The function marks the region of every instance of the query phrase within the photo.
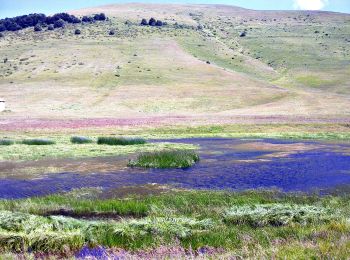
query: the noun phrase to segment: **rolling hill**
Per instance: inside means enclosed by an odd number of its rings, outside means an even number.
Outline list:
[[[109,21],[90,24],[67,25],[64,29],[36,32],[31,28],[15,32],[7,32],[0,40],[0,97],[6,99],[8,110],[0,114],[1,126],[9,125],[27,120],[50,120],[103,119],[109,120],[122,119],[129,120],[133,124],[139,120],[145,123],[191,124],[252,122],[350,122],[350,15],[341,13],[306,11],[258,11],[223,5],[120,4],[71,11],[70,13],[79,16],[103,12],[109,17]],[[141,19],[153,17],[168,23],[161,27],[140,26]],[[80,35],[73,34],[76,27],[82,31]],[[109,30],[115,30],[115,35],[109,35]]]

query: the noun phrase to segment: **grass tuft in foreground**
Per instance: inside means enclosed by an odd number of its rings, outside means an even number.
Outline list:
[[[226,211],[224,215],[224,219],[226,223],[237,224],[247,224],[255,227],[272,225],[270,226],[280,226],[287,225],[291,223],[298,223],[304,225],[308,223],[326,222],[331,220],[332,216],[326,212],[325,208],[307,205],[302,205],[280,204],[261,204],[251,205],[235,206]]]
[[[101,145],[105,144],[108,145],[130,145],[145,144],[146,142],[146,140],[141,138],[130,138],[104,137],[98,137],[97,143]]]
[[[140,154],[135,161],[131,159],[128,164],[129,167],[158,168],[164,169],[167,168],[187,168],[192,166],[199,161],[199,157],[194,151],[186,150],[165,150],[163,151],[144,153]]]
[[[5,139],[0,139],[0,146],[7,146],[15,144],[14,143],[14,141],[13,140]]]
[[[93,140],[89,138],[81,136],[74,136],[72,137],[71,137],[70,141],[72,142],[70,143],[77,144],[88,144],[93,143]]]
[[[139,243],[148,241],[153,243],[159,240],[174,238],[185,238],[191,236],[193,232],[197,232],[211,229],[213,226],[211,219],[197,220],[193,218],[180,217],[148,217],[141,219],[137,219],[123,220],[118,222],[112,221],[95,221],[79,220],[67,217],[57,216],[44,217],[23,213],[4,211],[0,211],[0,245],[2,250],[10,252],[25,252],[29,250],[35,252],[57,253],[66,250],[78,250],[85,244],[92,246],[99,244],[110,246],[115,246],[115,245],[127,247],[133,245],[133,241],[138,241],[135,245]]]
[[[26,140],[22,140],[21,143],[27,145],[51,145],[55,144],[55,141],[47,139],[24,139]]]

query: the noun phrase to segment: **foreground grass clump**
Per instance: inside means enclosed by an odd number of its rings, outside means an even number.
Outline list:
[[[99,144],[114,145],[130,145],[145,144],[146,142],[146,140],[141,138],[130,138],[112,137],[98,137],[97,143]]]
[[[330,259],[348,259],[350,254],[348,249],[350,245],[350,225],[348,213],[350,209],[349,195],[320,197],[301,194],[287,194],[274,191],[250,191],[238,193],[226,191],[193,191],[169,189],[166,193],[145,195],[141,192],[129,194],[107,197],[102,189],[83,189],[61,194],[18,200],[0,200],[0,253],[13,252],[43,252],[50,253],[77,252],[83,245],[94,246],[98,245],[109,248],[115,247],[130,250],[145,250],[161,246],[179,246],[183,248],[197,250],[208,247],[223,249],[226,255],[254,259]],[[68,215],[77,217],[92,218],[92,220],[72,218]],[[54,215],[68,213],[66,217]]]
[[[51,145],[55,144],[55,141],[47,139],[24,139],[26,140],[22,140],[21,143],[27,145]]]
[[[89,138],[81,136],[74,136],[72,137],[71,137],[70,141],[72,142],[70,143],[77,144],[86,144],[93,143],[93,140]]]
[[[18,252],[24,252],[28,251],[37,252],[58,253],[68,249],[69,251],[80,249],[84,244],[92,246],[98,244],[113,246],[115,245],[127,247],[132,245],[132,241],[143,239],[155,242],[160,238],[183,238],[191,236],[192,232],[210,229],[213,225],[210,219],[198,220],[190,218],[180,218],[148,217],[140,220],[134,219],[117,222],[113,221],[97,221],[77,220],[69,217],[55,216],[47,217],[37,216],[25,213],[20,213],[5,211],[0,211],[0,246],[3,251]]]
[[[199,161],[199,157],[194,151],[186,150],[165,150],[163,151],[153,152],[140,154],[135,161],[131,160],[128,164],[129,167],[157,168],[163,168],[161,169],[170,168],[187,168],[192,166]]]
[[[14,143],[14,141],[7,139],[0,139],[0,146],[7,146],[15,144]]]
[[[68,248],[72,250],[81,248],[85,241],[80,229],[82,226],[80,222],[73,219],[54,217],[47,218],[23,213],[16,213],[5,211],[0,211],[0,247],[2,251],[23,252],[29,251],[42,252],[48,252],[57,253],[62,252]]]
[[[267,226],[265,225],[279,226],[286,225],[292,223],[297,223],[305,225],[305,224],[320,221],[328,221],[333,217],[326,212],[325,208],[313,206],[305,205],[277,204],[256,204],[258,205],[253,205],[235,206],[226,211],[224,215],[224,219],[226,223],[239,224],[247,224],[253,226]]]

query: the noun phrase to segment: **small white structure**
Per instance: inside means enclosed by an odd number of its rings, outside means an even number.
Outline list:
[[[0,112],[4,111],[6,107],[6,104],[4,99],[0,98]]]

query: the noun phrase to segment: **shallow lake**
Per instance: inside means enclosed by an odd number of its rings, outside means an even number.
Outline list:
[[[307,192],[329,190],[337,187],[350,185],[350,142],[339,143],[294,140],[256,139],[197,138],[190,139],[162,140],[155,140],[151,142],[168,142],[189,143],[198,145],[201,161],[193,167],[188,169],[173,169],[169,170],[151,169],[134,169],[125,167],[128,158],[124,157],[112,158],[97,158],[93,160],[107,160],[121,166],[112,172],[102,173],[97,172],[83,173],[70,172],[45,174],[43,169],[43,174],[33,179],[23,178],[1,177],[0,182],[0,198],[19,198],[44,195],[84,187],[101,187],[107,189],[153,183],[172,185],[176,187],[196,189],[229,189],[240,190],[261,188],[266,189],[276,188],[285,191],[302,191]],[[81,159],[81,163],[95,163],[88,159]]]

